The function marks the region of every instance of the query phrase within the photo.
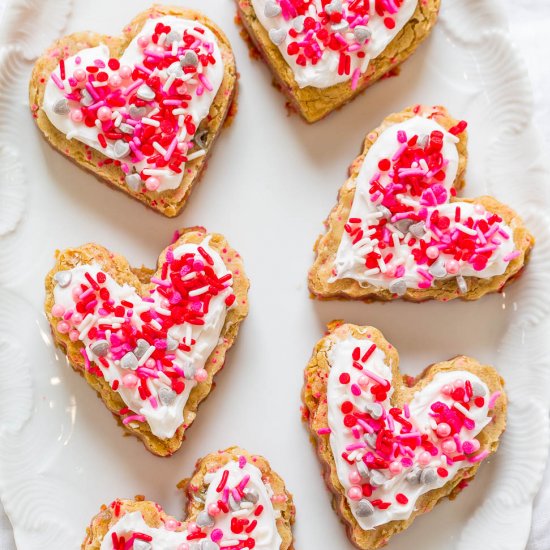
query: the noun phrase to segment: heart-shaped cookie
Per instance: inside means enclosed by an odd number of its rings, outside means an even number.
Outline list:
[[[308,123],[315,122],[351,100],[366,88],[393,70],[412,53],[428,35],[436,21],[441,0],[376,0],[372,2],[356,0],[237,0],[238,13],[254,44],[271,68],[277,85],[288,97],[292,105]]]
[[[247,291],[249,286],[240,257],[220,234],[208,234],[204,228],[185,229],[179,238],[160,255],[157,270],[131,268],[125,259],[94,243],[58,252],[55,266],[46,277],[46,297],[45,308],[55,342],[66,354],[71,366],[82,375],[128,432],[139,437],[150,451],[160,456],[169,456],[180,447],[186,430],[194,420],[199,405],[211,392],[214,376],[223,366],[226,353],[236,338],[240,324],[248,313]]]
[[[527,260],[535,240],[518,215],[510,208],[488,196],[471,199],[456,198],[456,191],[463,187],[467,156],[465,122],[452,119],[443,107],[427,107],[418,105],[386,118],[380,127],[367,135],[362,153],[351,165],[349,178],[340,190],[337,204],[326,221],[327,231],[315,243],[316,258],[309,274],[309,290],[319,298],[340,298],[370,300],[389,300],[400,297],[413,301],[432,299],[444,301],[459,297],[469,300],[477,299],[487,293],[501,290],[507,282],[517,277]]]
[[[187,504],[186,519],[182,522],[166,514],[160,505],[137,496],[134,500],[118,499],[103,508],[92,520],[81,550],[217,550],[221,549],[289,550],[294,547],[291,526],[296,515],[291,495],[286,489],[283,481],[271,468],[268,462],[261,456],[252,455],[236,446],[223,451],[212,453],[198,462],[193,477],[180,483],[179,488],[185,488],[188,499]]]
[[[222,31],[207,18],[196,12],[175,7],[155,6],[138,15],[125,29],[122,36],[114,37],[92,33],[76,33],[60,39],[36,62],[29,86],[30,104],[38,126],[52,146],[100,178],[167,216],[175,216],[182,208],[194,185],[199,179],[213,144],[230,112],[237,85],[237,74],[231,46]]]
[[[444,497],[453,498],[474,477],[481,462],[498,448],[499,439],[505,427],[507,402],[501,378],[495,369],[463,355],[431,366],[415,379],[400,374],[398,353],[377,329],[335,322],[329,325],[330,333],[317,343],[305,374],[303,397],[307,420],[325,471],[325,480],[333,495],[335,508],[345,525],[352,543],[365,550],[373,550],[386,544],[391,536],[407,528],[418,515],[429,511]]]

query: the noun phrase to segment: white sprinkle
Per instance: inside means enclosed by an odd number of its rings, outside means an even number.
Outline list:
[[[159,127],[160,126],[160,122],[147,117],[143,117],[141,120],[142,123],[148,125],[155,127]]]
[[[172,171],[165,169],[159,169],[147,168],[143,170],[144,175],[161,176],[170,175]]]
[[[108,81],[102,81],[104,82],[98,81],[97,80],[92,82],[92,86],[95,88],[106,86],[108,83]]]
[[[191,161],[201,157],[205,155],[206,153],[207,152],[203,149],[201,149],[187,156],[188,161]]]
[[[138,362],[138,366],[142,366],[149,358],[155,350],[155,346],[150,346]]]
[[[205,293],[210,289],[209,285],[206,285],[206,286],[190,291],[189,294],[190,297],[193,297],[201,295]]]
[[[168,91],[172,85],[176,78],[176,74],[175,73],[171,73],[173,74],[170,74],[163,86],[163,91],[168,92]]]
[[[387,269],[386,263],[385,262],[382,257],[381,257],[377,259],[377,262],[381,272],[384,273],[386,273]]]
[[[473,236],[477,236],[477,232],[474,229],[470,228],[459,222],[455,223],[455,228],[469,235]]]
[[[153,142],[152,144],[155,149],[163,156],[167,154],[167,151],[157,142]]]
[[[186,325],[185,344],[189,346],[191,344],[192,336],[192,328],[190,324],[188,324]]]
[[[151,325],[158,330],[160,330],[162,329],[162,325],[155,319],[152,319],[150,322]]]
[[[171,315],[171,312],[168,310],[159,306],[158,306],[154,308],[157,312],[158,313],[162,315],[169,316]]]
[[[457,402],[454,403],[454,408],[455,408],[463,414],[463,415],[472,420],[475,420],[468,409],[465,408],[461,403]]]
[[[185,115],[186,111],[185,109],[181,108],[175,108],[172,112],[173,115]],[[183,124],[183,118],[182,118],[177,121],[182,123],[179,125]]]

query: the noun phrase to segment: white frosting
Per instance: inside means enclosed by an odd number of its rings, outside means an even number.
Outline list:
[[[368,390],[355,397],[349,390],[349,386],[339,383],[339,375],[345,372],[351,376],[351,383],[357,383],[362,373],[351,365],[353,348],[359,347],[363,355],[373,343],[367,339],[357,339],[350,336],[346,339],[335,343],[329,352],[330,370],[327,389],[328,413],[328,424],[331,430],[330,443],[336,465],[338,477],[346,493],[351,486],[349,475],[351,466],[341,457],[347,446],[358,442],[350,430],[344,427],[341,406],[344,401],[351,401],[359,410],[365,410],[365,405],[376,402]],[[408,519],[414,510],[417,499],[424,493],[441,487],[456,475],[459,470],[472,465],[467,461],[456,462],[451,466],[439,456],[433,458],[425,467],[437,467],[442,466],[450,473],[447,478],[437,477],[436,481],[430,484],[412,483],[406,480],[406,475],[412,471],[415,467],[403,468],[402,472],[390,478],[374,491],[370,499],[380,499],[393,504],[385,511],[374,507],[374,513],[368,517],[361,517],[357,515],[358,502],[347,498],[351,510],[362,529],[368,530],[391,521]],[[491,420],[488,411],[488,387],[478,377],[467,371],[447,371],[436,374],[432,381],[421,391],[416,393],[409,404],[410,414],[409,422],[421,433],[430,434],[430,439],[435,443],[437,439],[430,426],[430,405],[438,400],[451,407],[453,403],[452,397],[441,395],[441,388],[446,384],[451,384],[458,379],[480,385],[485,391],[485,403],[483,407],[475,407],[470,410],[471,416],[475,421],[475,428],[468,431],[464,426],[460,433],[461,440],[472,440]],[[390,382],[392,378],[391,365],[386,364],[384,353],[378,347],[365,364],[366,368]],[[398,504],[395,498],[398,493],[404,494],[408,499],[408,504]],[[387,410],[391,408],[390,399],[393,389],[388,392],[388,398],[380,404]],[[415,452],[416,459],[423,449],[418,447]],[[400,429],[400,424],[396,423],[396,430]]]
[[[277,528],[274,509],[271,500],[272,492],[270,487],[263,483],[261,471],[254,465],[247,463],[242,469],[237,462],[233,461],[228,463],[213,474],[206,474],[204,483],[209,483],[205,503],[206,510],[210,504],[215,504],[220,498],[220,494],[216,490],[225,470],[229,471],[227,485],[231,487],[237,486],[246,474],[251,477],[245,487],[257,490],[258,498],[257,505],[245,504],[249,508],[241,507],[236,513],[232,511],[216,517],[214,526],[202,530],[209,534],[215,529],[221,529],[224,534],[221,544],[226,541],[239,540],[252,536],[255,541],[255,550],[280,550],[282,541]],[[104,537],[101,546],[101,550],[113,550],[112,534],[116,532],[118,536],[130,535],[135,532],[143,533],[152,537],[152,550],[179,550],[179,545],[186,543],[193,549],[193,541],[187,541],[188,530],[170,531],[164,528],[152,528],[147,525],[140,512],[132,512],[124,515],[109,531]],[[232,517],[237,517],[257,521],[257,525],[251,534],[236,535],[231,532],[231,521]],[[264,511],[256,517],[253,512],[258,505],[263,505]]]
[[[171,405],[164,405],[157,399],[159,405],[155,409],[150,401],[141,399],[137,388],[127,388],[121,382],[122,377],[130,371],[121,367],[120,362],[106,356],[109,365],[107,369],[99,360],[95,363],[100,369],[105,379],[111,386],[115,380],[119,380],[118,392],[128,407],[136,413],[145,417],[154,435],[164,439],[172,437],[183,422],[183,410],[192,389],[198,384],[193,378],[185,380],[185,389],[175,399]],[[189,353],[176,349],[174,363],[186,372],[191,366],[194,370],[203,368],[208,358],[218,343],[225,321],[227,309],[225,299],[231,292],[231,286],[212,298],[208,312],[204,317],[205,325],[194,325],[187,323],[176,325],[169,330],[169,335],[179,342],[190,337],[196,341]],[[139,329],[144,325],[138,314],[159,306],[163,298],[156,290],[150,295],[154,303],[144,302],[131,285],[125,284],[121,286],[107,274],[107,279],[104,284],[117,304],[124,300],[135,304],[132,324]],[[100,265],[92,263],[76,266],[71,271],[72,277],[70,285],[64,288],[57,284],[54,290],[55,302],[67,309],[73,308],[72,288],[76,285],[89,284],[85,276],[86,271],[95,277],[102,270]],[[197,248],[201,245],[214,260],[213,268],[217,276],[221,277],[229,273],[223,261],[216,250],[209,246],[208,236],[200,245],[189,243],[178,246],[173,252],[175,260],[188,253],[198,254]],[[148,386],[153,396],[158,398],[158,392],[162,387],[171,387],[159,378],[154,380],[149,378]],[[96,357],[89,347],[95,341],[86,336],[82,341],[91,362]],[[104,318],[97,316],[94,325],[100,324]]]
[[[293,19],[285,20],[282,13],[274,17],[266,17],[266,4],[272,4],[274,0],[250,0],[258,19],[268,33],[273,29],[283,29],[286,33],[286,37],[278,47],[283,57],[293,71],[296,82],[301,88],[309,86],[317,88],[326,88],[345,81],[350,80],[355,69],[360,69],[363,74],[367,71],[369,61],[377,57],[395,37],[412,17],[417,5],[417,0],[403,0],[399,9],[392,17],[395,22],[395,27],[391,30],[386,27],[382,17],[376,13],[374,6],[374,0],[370,0],[371,13],[367,26],[372,34],[370,39],[360,49],[367,55],[362,59],[353,54],[351,56],[351,69],[349,74],[338,75],[338,67],[340,52],[325,48],[321,59],[314,65],[309,63],[305,66],[299,65],[296,61],[296,55],[289,55],[287,51],[289,43],[296,40],[301,41],[305,35],[300,33],[295,40],[287,32],[293,28]],[[311,4],[307,15],[319,19],[318,12],[322,10],[320,0],[314,0]],[[350,44],[354,43],[353,32],[349,31],[342,33],[343,38]],[[343,0],[344,7],[349,4],[352,0]]]
[[[381,216],[379,209],[372,200],[369,191],[371,179],[379,172],[378,164],[381,159],[392,158],[398,146],[397,133],[404,130],[409,138],[414,135],[425,136],[436,130],[442,131],[444,136],[442,152],[443,158],[448,161],[444,180],[440,182],[446,189],[450,190],[456,177],[459,157],[456,145],[457,138],[432,119],[420,116],[416,116],[405,121],[391,126],[381,133],[368,151],[355,181],[355,193],[348,220],[352,218],[360,218],[364,220],[370,216],[370,224],[374,223],[375,216]],[[343,232],[334,263],[335,274],[331,281],[348,278],[379,287],[387,288],[396,279],[385,273],[367,273],[364,258],[364,251],[371,243],[365,242],[360,246],[354,245],[348,232]],[[458,275],[488,278],[504,273],[509,262],[504,260],[515,249],[512,229],[502,222],[501,227],[508,234],[508,239],[500,238],[500,244],[493,253],[484,269],[477,271],[468,263],[461,260]],[[428,266],[418,266],[410,253],[411,248],[403,243],[397,248],[393,246],[385,249],[393,254],[392,264],[404,264],[405,271],[402,277],[408,288],[418,288],[418,283],[423,280],[416,268],[423,267],[426,271]],[[450,228],[445,232],[451,232],[456,226],[454,214],[457,205],[461,209],[461,221],[470,216],[475,219],[485,217],[487,212],[482,206],[455,201],[451,203],[441,204],[436,207],[440,214],[448,216],[451,220]],[[421,206],[417,198],[406,195],[407,200],[415,205],[415,211],[419,210]],[[384,187],[391,181],[387,173],[380,176],[380,182]],[[453,257],[442,252],[437,261],[442,262]],[[448,279],[457,276],[448,273],[440,279]],[[435,207],[428,207],[428,212],[432,212]],[[422,238],[427,239],[431,233]]]
[[[209,28],[196,21],[183,19],[173,16],[165,16],[157,19],[149,19],[138,34],[134,37],[123,54],[119,59],[121,66],[126,65],[131,67],[142,62],[144,57],[142,49],[138,45],[139,37],[153,34],[155,26],[160,22],[171,27],[175,31],[182,33],[187,29],[201,28],[207,40],[214,44],[212,55],[216,61],[215,65],[208,66],[208,77],[212,86],[212,90],[205,89],[200,97],[194,93],[186,112],[192,115],[197,127],[208,114],[223,79],[224,67],[217,39]],[[86,126],[83,122],[75,123],[70,116],[54,113],[53,106],[66,95],[50,77],[46,84],[43,103],[43,109],[51,123],[69,139],[77,139],[110,158],[115,159],[112,141],[107,140],[107,147],[103,148],[98,140],[98,128]],[[72,75],[75,69],[93,65],[95,60],[102,60],[106,65],[111,56],[107,45],[102,44],[96,47],[84,49],[64,60],[66,75]],[[185,165],[181,164],[182,173],[175,173],[167,167],[165,169],[170,172],[160,178],[159,192],[176,188],[181,184]],[[127,157],[122,161],[139,172],[143,169],[151,166],[146,163],[146,159],[133,164]],[[197,87],[197,80],[186,82],[191,92]],[[103,70],[110,75],[114,72],[107,65]],[[59,65],[53,72],[60,78],[61,73]],[[65,81],[66,94],[71,91],[67,81]],[[75,63],[78,56],[81,60],[80,64]],[[150,106],[146,112],[151,112]]]

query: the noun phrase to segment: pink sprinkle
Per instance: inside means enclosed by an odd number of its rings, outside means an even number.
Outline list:
[[[409,405],[406,403],[404,406],[404,410],[405,418],[410,418],[410,412]]]
[[[135,414],[127,417],[122,420],[123,424],[127,424],[133,421],[142,422],[146,420],[144,416]]]
[[[488,407],[489,409],[493,409],[497,400],[501,395],[501,392],[499,391],[495,391],[491,396],[489,400]]]
[[[360,387],[356,384],[352,384],[351,389],[352,394],[356,396],[360,396],[361,395],[361,391]]]
[[[328,428],[322,428],[317,430],[317,434],[320,435],[330,434],[331,433],[331,429],[327,427]]]
[[[54,73],[56,72],[52,72],[51,75],[51,77],[54,82],[60,90],[64,91],[64,87],[63,83],[59,77]]]
[[[351,81],[351,89],[354,90],[357,88],[360,76],[360,69],[358,68],[356,68],[353,73]]]
[[[468,459],[470,463],[475,463],[479,462],[483,460],[490,454],[488,450],[484,450],[486,451],[483,451],[477,455]]]
[[[522,253],[518,250],[514,250],[514,251],[504,257],[503,260],[506,262],[508,262],[514,259],[520,255]]]
[[[246,457],[241,455],[238,460],[239,467],[242,469],[246,465],[247,461]],[[251,476],[247,476],[248,478]]]
[[[82,353],[85,363],[85,368],[88,372],[90,369],[90,362],[87,354],[84,347],[81,350],[81,355]]]
[[[212,91],[213,89],[213,87],[206,76],[203,74],[199,74],[198,78],[203,85],[208,91]]]
[[[397,141],[402,144],[404,144],[406,141],[407,143],[407,137],[406,133],[402,130],[399,130],[397,133]]]

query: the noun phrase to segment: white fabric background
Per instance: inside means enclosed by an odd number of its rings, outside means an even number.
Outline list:
[[[550,150],[550,42],[546,36],[550,27],[550,0],[500,0],[501,7],[508,12],[512,39],[522,54],[533,84],[536,121],[544,139],[546,147]],[[541,489],[536,501],[531,536],[526,550],[550,550],[550,462]],[[15,550],[11,526],[0,504],[0,550]],[[7,0],[0,0],[0,17],[1,17]]]

